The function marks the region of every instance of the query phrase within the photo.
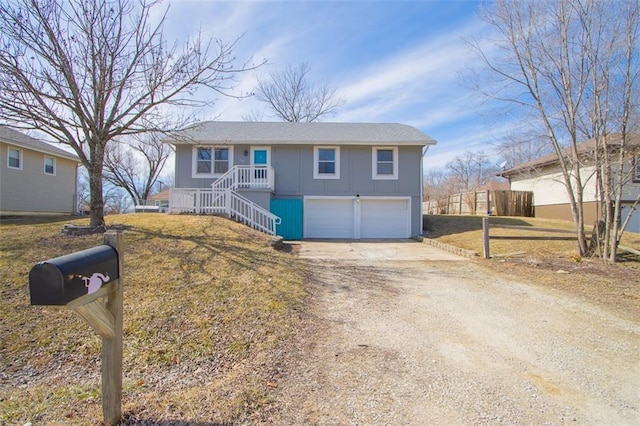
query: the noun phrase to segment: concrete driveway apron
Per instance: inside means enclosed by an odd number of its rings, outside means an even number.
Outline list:
[[[444,260],[463,261],[467,259],[413,240],[406,240],[348,240],[316,241],[305,241],[301,243],[300,257],[307,259],[319,260],[356,261],[369,262],[392,261],[433,261]]]

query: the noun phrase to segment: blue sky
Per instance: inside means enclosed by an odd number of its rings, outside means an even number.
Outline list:
[[[492,119],[480,102],[481,95],[465,87],[460,77],[475,59],[465,40],[483,39],[489,28],[476,16],[481,2],[468,0],[376,1],[233,1],[173,0],[170,4],[165,30],[165,37],[182,39],[202,29],[204,33],[228,42],[242,36],[235,50],[239,63],[252,57],[256,62],[266,58],[269,63],[256,71],[239,76],[236,93],[251,92],[258,77],[266,77],[271,71],[306,62],[311,66],[310,81],[327,79],[346,102],[337,115],[322,121],[357,122],[398,122],[413,125],[438,141],[438,145],[430,149],[425,160],[425,167],[442,167],[447,161],[467,150],[490,150],[489,144],[508,129],[509,124]],[[251,98],[246,99],[220,98],[213,109],[205,114],[204,119],[241,120],[252,111],[264,110],[264,105]]]

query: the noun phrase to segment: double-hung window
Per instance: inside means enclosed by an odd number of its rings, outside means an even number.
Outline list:
[[[194,177],[206,177],[217,176],[226,173],[232,165],[231,162],[232,153],[230,147],[196,147],[194,150],[194,156],[193,173]]]
[[[640,154],[636,154],[634,157],[634,161],[633,164],[634,168],[633,173],[633,182],[637,182],[636,183],[640,182]]]
[[[340,179],[340,151],[339,147],[324,147],[314,147],[314,179]]]
[[[55,158],[45,156],[44,159],[44,174],[47,175],[55,176],[56,172],[55,168],[56,164]]]
[[[7,167],[14,169],[22,169],[22,150],[17,148],[8,147],[7,158]]]
[[[396,180],[398,179],[398,151],[397,147],[373,147],[372,152],[372,178],[375,180],[387,179]]]

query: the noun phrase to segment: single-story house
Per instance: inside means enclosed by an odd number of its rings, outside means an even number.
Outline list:
[[[377,238],[405,238],[422,235],[422,161],[428,147],[437,142],[413,126],[391,123],[350,123],[232,122],[210,121],[186,129],[165,141],[175,145],[175,187],[170,190],[169,212],[219,213],[226,214],[265,232],[280,235],[287,239],[316,238],[343,239]]]
[[[157,206],[163,208],[168,208],[169,202],[169,189],[165,189],[148,197],[147,201],[147,205],[152,205]]]
[[[557,153],[552,153],[503,171],[499,175],[509,179],[511,190],[530,191],[534,193],[535,217],[568,220],[572,220],[569,197],[564,182],[560,168]],[[581,161],[581,176],[583,180],[583,202],[586,224],[593,224],[600,215],[600,199],[597,192],[596,169],[593,159],[595,148],[595,140],[591,139],[578,144],[578,150]],[[630,208],[640,193],[640,136],[634,135],[628,139],[627,149],[634,154],[630,156],[624,169],[631,175],[623,187],[622,206],[622,219],[623,223],[631,210]],[[635,210],[626,230],[632,232],[640,232],[640,210]],[[618,135],[610,135],[608,143],[609,149],[614,151],[619,143]]]
[[[158,212],[162,213],[167,212],[169,205],[169,189],[166,189],[150,196],[140,205],[135,206],[135,212]]]
[[[0,126],[0,211],[4,213],[37,212],[64,213],[74,214],[76,210],[76,204],[79,158],[74,154],[5,126]]]

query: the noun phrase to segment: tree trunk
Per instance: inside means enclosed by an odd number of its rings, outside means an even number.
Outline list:
[[[602,256],[602,245],[605,234],[604,230],[605,228],[605,222],[601,220],[596,220],[593,227],[589,252],[590,255],[596,255],[600,257]]]
[[[614,264],[617,260],[617,253],[620,223],[619,222],[621,218],[621,201],[619,196],[617,194],[614,204],[611,208],[613,210],[611,219],[611,223],[612,229],[610,230],[609,241],[609,247],[608,260]]]
[[[584,215],[583,192],[583,187],[578,162],[574,161],[571,172],[565,179],[569,183],[565,186],[569,189],[569,196],[573,219],[576,227],[576,232],[578,247],[578,254],[582,257],[586,256],[588,252],[588,245],[585,230]],[[575,185],[575,190],[573,189]]]
[[[103,178],[103,163],[100,159],[104,158],[104,149],[101,144],[95,144],[90,154],[92,167],[88,169],[89,177],[90,201],[90,222],[89,226],[93,228],[96,232],[102,232],[106,231],[104,216]]]

